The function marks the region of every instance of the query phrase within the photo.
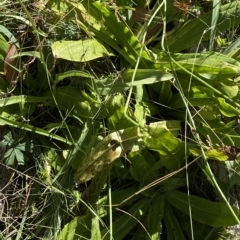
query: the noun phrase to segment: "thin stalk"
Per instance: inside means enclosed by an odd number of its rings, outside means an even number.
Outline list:
[[[108,193],[109,199],[108,197],[109,201],[109,226],[110,240],[113,240],[113,225],[112,210],[112,196],[111,192],[112,194],[111,185],[110,171],[110,167],[109,169],[108,172],[109,170],[108,176],[109,174],[108,181]]]

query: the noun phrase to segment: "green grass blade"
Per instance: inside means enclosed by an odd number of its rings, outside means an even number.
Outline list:
[[[217,29],[217,23],[218,21],[220,8],[221,4],[221,0],[213,0],[213,7],[212,16],[211,27],[210,32],[211,30],[210,36],[210,40],[209,51],[212,51],[214,43],[216,31]]]

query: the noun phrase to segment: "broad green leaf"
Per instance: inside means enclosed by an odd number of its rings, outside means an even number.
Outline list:
[[[60,41],[54,42],[51,46],[53,55],[54,55],[56,59],[64,59],[69,61],[78,62],[85,62],[93,60],[101,57],[112,56],[114,55],[110,49],[106,47],[103,46],[100,42],[95,39],[83,39],[85,40],[71,41]]]
[[[76,173],[74,178],[76,182],[80,183],[85,182],[91,179],[106,166],[110,164],[120,157],[125,153],[129,151],[139,151],[144,147],[138,127],[133,127],[114,132],[110,134],[106,137],[99,143],[92,150],[84,159],[81,165],[78,169]]]
[[[131,87],[153,84],[158,82],[162,82],[169,81],[173,79],[173,75],[169,73],[163,71],[151,69],[138,69],[136,73],[136,75],[133,82],[132,81],[132,77],[134,70],[131,69],[126,71],[122,74],[122,76],[118,74],[114,76],[111,76],[105,79],[98,79],[95,83],[97,87],[100,94],[103,95],[112,94],[125,91],[129,89]],[[90,79],[84,82],[86,82],[90,83]]]
[[[108,116],[109,116],[107,119],[108,125],[108,129],[111,131],[116,131],[124,128],[128,128],[133,126],[133,123],[128,120],[125,116],[124,114],[125,108],[126,103],[125,98],[122,93],[116,93],[118,94],[111,95],[106,101],[106,108],[108,112]],[[132,110],[127,111],[129,112],[130,116],[133,115],[131,111]]]
[[[174,77],[172,74],[162,70],[150,69],[137,69],[135,79],[134,77],[134,82],[129,86],[134,86],[148,84],[152,84],[158,82],[162,82],[169,81],[174,79]],[[124,71],[122,75],[123,82],[129,84],[131,83],[133,72],[134,74],[134,70],[133,69],[129,69],[125,71]]]
[[[43,148],[43,156],[44,160],[45,160],[57,171],[59,171],[63,166],[66,161],[65,160],[61,155],[57,153],[57,151],[53,148]]]
[[[138,223],[139,225],[139,220],[141,223],[141,219],[146,216],[149,204],[150,204],[149,198],[142,197],[136,202],[135,202],[131,208],[127,210],[128,214],[123,214],[119,217],[113,223],[113,236],[114,240],[122,240]],[[109,239],[108,229],[104,229],[101,233],[103,239],[103,235],[106,239]]]
[[[132,175],[135,180],[140,182],[144,185],[146,185],[151,182],[157,179],[158,176],[156,172],[150,172],[150,171],[152,167],[155,163],[155,161],[148,152],[143,150],[142,152],[132,152],[128,154],[128,158],[131,163],[130,168],[131,175]]]
[[[180,139],[176,138],[170,133],[165,133],[158,139],[159,145],[158,152],[160,153],[161,159],[161,160],[168,170],[172,172],[184,166],[186,156],[184,148],[184,144]]]
[[[234,160],[236,161],[229,161],[225,162],[225,165],[227,169],[228,173],[229,182],[229,186],[230,188],[239,183],[240,181],[240,175],[238,174],[240,170],[240,163],[239,165],[240,161],[238,160]]]
[[[191,47],[198,44],[200,38],[202,42],[203,41],[210,39],[210,30],[209,26],[211,26],[212,16],[212,11],[211,11],[197,18],[194,18],[188,21],[182,26],[177,29],[173,29],[172,31],[168,32],[167,36],[168,42],[167,40],[169,50],[172,52],[179,52],[183,50]],[[232,3],[222,5],[220,9],[217,26],[217,30],[220,32],[227,30],[232,27],[236,26],[240,23],[240,19],[237,17],[239,14],[238,2],[236,1],[230,2]],[[159,45],[160,48],[160,42]]]
[[[216,202],[212,202],[203,198],[191,195],[189,196],[186,194],[176,190],[168,193],[167,195],[167,199],[169,203],[179,210],[185,214],[189,215],[189,200],[190,198],[192,218],[197,221],[214,227],[231,226],[238,224],[236,220],[230,211],[226,204]],[[237,216],[240,216],[240,212],[236,207],[232,207]]]
[[[16,148],[14,150],[16,161],[17,159],[17,164],[20,165],[24,165],[26,160],[27,160],[29,159],[25,157],[22,151],[21,151]]]
[[[185,95],[190,103],[189,106],[201,106],[210,105],[215,102],[213,97],[213,93],[210,88],[209,90],[207,87],[201,86],[194,86],[189,90],[191,91],[185,90],[183,91]],[[169,104],[172,108],[177,109],[186,107],[182,99],[182,96],[178,93],[177,92],[172,98]]]
[[[0,77],[0,90],[2,93],[6,93],[7,92],[9,87],[9,83],[7,81]],[[2,63],[1,58],[1,54],[0,57],[0,75],[1,73],[1,61]]]
[[[14,34],[9,31],[5,26],[1,25],[0,26],[0,33],[4,34],[8,39],[10,43],[15,43],[15,44],[18,48],[20,47],[19,43],[18,43],[16,38],[15,38]],[[1,39],[0,41],[1,43]]]
[[[172,93],[172,89],[171,91],[172,85],[172,84],[169,80],[168,82],[164,82],[157,84],[153,85],[152,87],[154,90],[159,92],[159,103],[161,103],[164,107],[164,105],[168,106],[173,94]],[[156,90],[156,86],[160,85],[158,86],[161,86],[157,89]],[[165,108],[160,105],[159,107],[163,109]]]
[[[73,240],[86,239],[90,239],[91,235],[91,214],[89,214],[84,216],[78,217],[76,217],[70,222],[65,225],[60,233],[57,237],[57,240]]]
[[[240,65],[238,61],[223,54],[217,53],[208,52],[206,53],[196,53],[190,54],[180,53],[172,54],[172,58],[179,64],[186,69],[192,72],[199,74],[207,73],[216,75],[217,74],[225,74],[229,76],[233,76],[237,75],[240,71]],[[172,70],[172,68],[181,72],[184,72],[180,66],[173,62],[171,60],[168,56],[159,50],[154,50],[156,51],[155,55],[156,55],[157,62],[161,63],[166,69]]]
[[[164,214],[165,204],[165,196],[162,194],[158,194],[158,195],[152,198],[152,203],[149,207],[147,219],[147,230],[150,236],[151,236],[151,240],[159,240],[162,232],[162,222]]]
[[[10,166],[14,165],[15,161],[15,157],[16,157],[14,149],[10,148],[4,155],[5,160],[6,158],[5,162],[6,160],[6,165],[10,165]]]
[[[81,120],[81,118],[85,118],[104,117],[104,111],[102,112],[103,114],[99,115],[101,107],[101,103],[99,99],[93,98],[85,92],[71,86],[67,86],[69,87],[62,87],[56,88],[53,94],[55,99],[57,102],[59,108],[64,111],[69,115],[74,117],[79,120]],[[53,98],[51,98],[52,94],[53,93],[49,92],[46,95],[50,101],[46,104],[55,106],[55,103]]]
[[[166,167],[167,167],[169,171],[174,171],[178,169],[183,165],[185,161],[184,144],[181,140],[175,137],[180,129],[180,121],[161,121],[163,122],[158,122],[150,124],[148,128],[148,133],[144,133],[144,142],[149,149],[154,150],[159,152],[161,156],[161,160]]]
[[[237,96],[239,90],[238,87],[235,82],[231,81],[227,81],[229,82],[219,82],[221,91],[227,96],[230,98],[233,98]]]
[[[218,101],[218,106],[221,113],[223,115],[227,117],[232,117],[240,115],[240,112],[235,108],[231,105],[227,103],[226,102],[224,98],[219,98],[215,99]]]
[[[210,139],[213,146],[221,146],[222,144],[230,146],[237,145],[235,146],[240,146],[240,137],[238,133],[233,129],[232,124],[234,124],[230,122],[231,124],[229,125],[216,118],[216,119],[203,123],[202,121],[202,126],[198,126],[198,132],[204,136],[205,138],[209,138]]]
[[[101,234],[99,224],[99,218],[96,216],[92,218],[91,233],[91,240],[97,240],[101,239]]]
[[[109,203],[109,198],[111,197],[111,201],[113,205],[117,204],[121,204],[121,206],[131,205],[139,199],[141,198],[141,195],[137,195],[134,193],[138,192],[139,188],[135,187],[130,187],[120,190],[115,190],[113,191],[111,196],[108,195],[106,195],[97,201],[96,205],[99,207],[103,204],[104,206]],[[126,200],[127,199],[129,200],[123,203],[122,202]]]
[[[4,60],[8,50],[9,46],[9,44],[1,34],[0,35],[0,72],[4,72],[3,71]]]
[[[186,179],[181,177],[181,176],[179,173],[177,177],[177,175],[174,175],[174,177],[169,177],[160,183],[159,186],[160,191],[164,193],[167,192],[186,186]],[[185,174],[184,171],[183,173]]]
[[[170,206],[168,202],[165,203],[164,221],[166,227],[168,239],[174,240],[176,239],[180,240],[184,240],[186,239],[183,233],[180,225],[178,220],[172,210],[171,204]],[[174,232],[173,230],[174,228]]]
[[[104,168],[99,172],[94,174],[96,174],[96,175],[92,180],[90,184],[83,194],[82,197],[88,204],[89,205],[94,206],[98,199],[101,193],[106,185],[107,180],[109,176],[110,168],[110,166],[108,166]],[[85,204],[82,205],[84,205],[83,208],[86,208]],[[82,208],[81,206],[80,208]]]
[[[217,119],[217,117],[219,114],[219,112],[216,106],[207,105],[203,107],[198,112],[202,119],[209,120],[213,120]]]
[[[181,125],[180,121],[176,120],[166,120],[168,121],[164,121],[154,122],[149,124],[148,129],[149,134],[153,137],[157,137],[161,135],[161,133],[163,133],[167,131],[170,132],[176,137],[178,136],[179,132],[181,129]]]
[[[137,121],[141,127],[144,127],[146,124],[146,116],[149,115],[149,109],[147,109],[147,106],[143,103],[145,102],[135,103],[135,108],[134,115]]]
[[[96,1],[94,2],[88,2],[84,1],[80,4],[75,4],[69,1],[68,3],[70,10],[73,6],[75,9],[75,13],[77,16],[76,20],[80,27],[88,33],[94,36],[113,48],[119,53],[131,64],[136,63],[140,53],[140,49],[143,48],[142,55],[140,59],[140,68],[145,68],[152,67],[153,63],[147,51],[138,40],[134,35],[127,25],[120,21],[118,19],[115,14],[101,3]]]

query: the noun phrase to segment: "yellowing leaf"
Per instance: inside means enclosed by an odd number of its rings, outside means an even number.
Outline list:
[[[228,160],[228,157],[224,151],[220,149],[211,149],[207,151],[206,154],[206,155],[209,159],[221,161],[225,161]]]
[[[142,139],[141,139],[138,127],[132,127],[114,132],[110,134],[101,141],[96,147],[92,149],[92,151],[84,158],[83,163],[78,169],[74,177],[75,181],[79,183],[85,182],[91,179],[98,173],[102,170],[104,166],[106,166],[110,164],[121,156],[128,151],[137,151],[141,150],[144,146]]]

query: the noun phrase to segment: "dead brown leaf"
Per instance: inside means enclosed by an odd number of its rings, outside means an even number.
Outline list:
[[[231,146],[223,146],[223,149],[227,156],[228,156],[228,160],[233,160],[237,159],[240,155],[240,149],[239,147]]]
[[[18,68],[18,58],[11,58],[15,55],[19,53],[18,52],[17,48],[15,44],[10,44],[8,51],[4,60],[4,72],[6,80],[7,81],[10,83],[15,84],[17,84],[16,83],[18,79],[18,71],[15,69]]]

